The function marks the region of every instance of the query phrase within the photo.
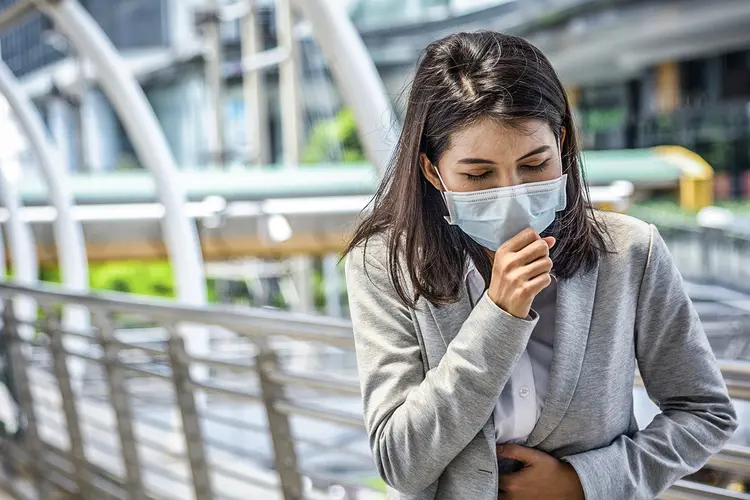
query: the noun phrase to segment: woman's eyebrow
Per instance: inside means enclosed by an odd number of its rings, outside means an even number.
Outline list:
[[[516,162],[521,161],[527,158],[535,155],[541,153],[545,152],[551,149],[549,145],[545,145],[531,151],[528,153],[518,158]]]
[[[488,164],[495,165],[495,162],[494,162],[490,160],[479,158],[464,158],[460,160],[459,159],[458,163],[467,164]]]

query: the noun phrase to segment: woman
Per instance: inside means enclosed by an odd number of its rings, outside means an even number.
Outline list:
[[[735,414],[709,344],[664,243],[654,227],[622,215],[593,212],[586,200],[587,187],[580,168],[576,133],[565,91],[547,59],[524,39],[490,32],[456,34],[430,44],[421,60],[411,90],[403,128],[392,165],[348,249],[347,280],[361,381],[364,415],[376,464],[392,499],[582,499],[595,500],[652,499],[683,476],[701,467],[722,446],[736,427]],[[633,414],[632,386],[636,366],[661,413],[644,429],[639,431]]]

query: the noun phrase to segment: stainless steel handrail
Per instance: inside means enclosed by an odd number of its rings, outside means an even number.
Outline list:
[[[116,293],[79,295],[48,286],[33,288],[2,284],[0,294],[6,305],[2,334],[10,341],[14,364],[13,368],[26,423],[26,440],[10,443],[39,492],[49,488],[74,494],[103,495],[102,484],[142,499],[158,496],[154,481],[178,496],[187,494],[199,499],[246,497],[250,487],[277,488],[285,499],[313,498],[333,482],[350,489],[359,485],[362,474],[377,477],[371,463],[363,464],[368,443],[359,407],[359,389],[354,372],[330,373],[284,365],[305,359],[307,355],[281,356],[273,346],[331,346],[350,350],[354,347],[350,321],[259,309],[210,306],[194,308],[162,300],[145,299]],[[233,335],[251,349],[242,348],[234,357],[187,354],[180,338],[169,335],[181,322],[221,328],[223,339]],[[60,329],[55,306],[71,304],[86,306],[98,320],[93,331],[73,332],[76,339],[87,340],[89,351],[73,352],[63,339],[71,333]],[[750,469],[750,448],[729,446],[709,462],[711,469],[746,478]],[[730,498],[750,500],[748,495],[683,481],[660,497],[669,499]],[[74,388],[64,366],[73,359],[82,359],[100,377],[88,381],[107,387],[96,398]],[[749,398],[750,363],[720,361],[720,366],[733,396]],[[359,476],[322,470],[297,456],[304,449],[340,456],[336,460],[350,467],[360,467]],[[159,343],[151,344],[140,329],[130,342],[127,330],[118,330],[113,322],[119,313],[136,314],[159,326],[148,330]],[[33,297],[42,308],[42,320],[22,324],[13,314],[12,298],[21,295]],[[197,365],[218,370],[212,377],[196,379],[191,369]],[[231,427],[227,439],[202,434],[218,425]],[[314,435],[299,435],[300,426],[290,424],[298,419],[313,423]],[[21,327],[36,329],[37,338],[21,338]],[[36,345],[33,358],[27,357],[26,345]],[[295,345],[279,343],[279,338],[294,339]],[[115,459],[123,463],[120,469],[112,464]],[[238,373],[242,374],[242,386],[237,385]],[[121,357],[120,352],[139,353]],[[176,486],[163,486],[165,480]],[[224,416],[218,411],[225,404]]]

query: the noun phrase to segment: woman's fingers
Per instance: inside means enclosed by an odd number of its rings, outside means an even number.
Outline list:
[[[548,257],[550,248],[548,244],[545,240],[540,239],[535,241],[519,251],[515,255],[516,263],[522,266],[533,262],[542,258]]]
[[[549,273],[553,267],[553,261],[548,257],[543,257],[525,266],[520,269],[521,275],[525,280],[530,280],[545,273]]]
[[[534,242],[541,239],[539,235],[534,230],[529,228],[521,232],[503,244],[499,250],[499,252],[518,252]]]
[[[551,284],[552,279],[550,273],[543,273],[532,279],[527,282],[525,292],[533,297],[534,297],[540,292]]]

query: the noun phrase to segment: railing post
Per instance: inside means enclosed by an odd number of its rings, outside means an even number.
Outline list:
[[[196,500],[214,500],[213,491],[205,453],[204,444],[190,372],[189,360],[182,337],[176,334],[174,328],[167,328],[170,334],[168,342],[168,351],[176,399],[181,417],[183,434],[185,439],[187,455],[190,463],[195,496]]]
[[[133,416],[129,398],[125,387],[123,371],[119,365],[119,345],[114,340],[114,328],[108,313],[101,311],[95,311],[93,315],[93,322],[99,330],[99,341],[102,348],[103,363],[106,371],[110,402],[115,414],[123,462],[126,474],[126,479],[125,489],[130,500],[145,500],[141,472],[140,457],[137,449],[133,427]]]
[[[3,314],[3,326],[8,344],[8,351],[14,383],[26,422],[26,426],[20,428],[27,452],[28,464],[32,472],[39,499],[46,499],[53,498],[53,489],[45,469],[45,451],[39,435],[35,409],[27,372],[27,361],[23,353],[22,344],[23,340],[20,336],[18,330],[18,322],[13,311],[13,300],[6,300]]]
[[[702,279],[708,282],[713,282],[713,277],[711,273],[712,265],[712,254],[711,250],[712,244],[711,240],[712,238],[711,230],[707,228],[702,228],[700,241],[701,251],[701,263]]]
[[[65,416],[73,462],[75,469],[75,478],[79,491],[80,498],[86,500],[93,499],[89,486],[89,473],[86,459],[76,401],[76,397],[72,387],[69,369],[67,363],[67,354],[64,348],[60,326],[56,313],[45,306],[44,310],[43,329],[48,334],[50,352],[52,357],[55,376],[60,393],[62,408]]]
[[[256,363],[263,400],[267,415],[274,451],[275,466],[279,476],[283,495],[285,500],[299,500],[303,499],[302,488],[302,479],[298,466],[297,457],[288,416],[278,411],[275,405],[276,401],[283,397],[283,388],[273,380],[272,375],[278,368],[278,360],[275,352],[266,345],[258,345],[259,351],[256,357]]]

